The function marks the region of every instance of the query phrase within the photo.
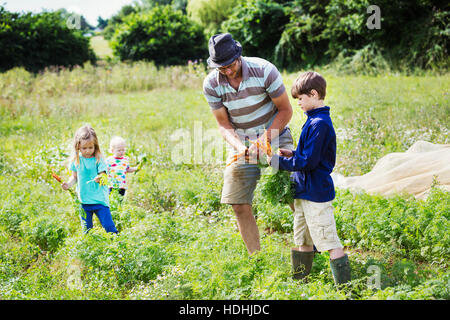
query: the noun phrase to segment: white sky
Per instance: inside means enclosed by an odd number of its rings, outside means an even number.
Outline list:
[[[118,12],[123,5],[130,4],[134,2],[133,0],[0,0],[0,4],[4,5],[6,10],[14,12],[30,11],[36,13],[41,12],[43,9],[54,10],[65,8],[66,10],[83,15],[90,25],[97,26],[97,17],[100,16],[104,19],[106,19]]]

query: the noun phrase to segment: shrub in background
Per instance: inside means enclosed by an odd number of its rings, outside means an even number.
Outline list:
[[[284,29],[285,24],[289,22],[289,17],[283,5],[270,0],[249,0],[248,2],[244,2],[235,8],[235,12],[231,15],[229,19],[222,23],[221,28],[223,32],[228,32],[232,34],[234,39],[240,42],[243,48],[243,55],[261,57],[269,60],[273,60],[274,53],[274,49],[277,44]]]
[[[114,53],[122,60],[141,60],[154,61],[156,65],[167,65],[186,64],[189,60],[193,60],[203,58],[207,52],[207,44],[201,27],[190,19],[180,11],[175,11],[169,6],[157,6],[145,13],[133,14],[126,17],[123,24],[117,29],[112,42],[112,46]]]
[[[102,33],[105,39],[110,40],[111,40],[115,32],[115,31],[118,27],[128,15],[141,11],[136,7],[132,5],[125,5],[114,15],[109,19],[108,20],[107,25],[104,29]]]
[[[327,20],[325,13],[325,7],[323,1],[306,0],[304,1],[294,1],[292,5],[287,8],[287,13],[289,17],[289,22],[285,25],[284,30],[275,48],[275,58],[274,62],[280,67],[297,69],[300,66],[309,68],[310,65],[316,65],[327,61],[325,53],[328,47],[328,41],[320,36],[323,30]]]
[[[280,40],[275,47],[275,57],[277,65],[287,68],[309,68],[313,66],[331,62],[338,57],[342,65],[349,61],[360,63],[361,57],[375,54],[377,60],[374,64],[365,63],[370,71],[364,73],[373,73],[373,65],[382,65],[377,74],[385,71],[387,62],[391,68],[405,70],[420,68],[438,71],[448,70],[449,63],[448,52],[450,35],[447,22],[450,14],[447,6],[431,0],[399,1],[395,2],[382,0],[372,3],[366,0],[349,1],[345,0],[325,0],[321,1],[295,0],[287,6],[289,19],[284,28]],[[372,14],[366,11],[371,4],[376,4],[380,9],[381,29],[371,29],[367,28],[367,21]],[[361,67],[351,67],[355,72],[359,72]]]
[[[228,19],[231,14],[233,13],[234,7],[238,4],[239,0],[189,0],[188,4],[186,9],[188,14],[192,19],[200,24],[204,30],[205,34],[208,38],[213,35],[219,33],[221,23]]]
[[[0,71],[5,71],[17,66],[21,66],[32,72],[37,72],[49,66],[60,66],[71,67],[77,65],[83,65],[86,61],[96,62],[95,54],[89,46],[89,39],[84,37],[81,31],[68,28],[65,21],[59,12],[45,12],[37,14],[27,13],[22,14],[9,12],[0,6]]]

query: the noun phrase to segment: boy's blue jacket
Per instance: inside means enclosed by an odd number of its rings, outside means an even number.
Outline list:
[[[335,197],[335,193],[333,181],[330,175],[335,165],[336,155],[336,137],[330,116],[329,107],[325,106],[320,108],[314,109],[306,112],[308,118],[303,127],[297,147],[294,152],[293,157],[289,158],[276,155],[271,159],[271,166],[275,165],[278,156],[279,170],[293,171],[292,177],[295,183],[295,199],[304,199],[316,202],[324,202],[333,200]]]

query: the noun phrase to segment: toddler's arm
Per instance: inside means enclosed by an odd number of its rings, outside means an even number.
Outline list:
[[[73,185],[77,183],[77,173],[76,171],[72,171],[72,175],[67,182],[63,182],[61,185],[63,190],[67,190],[73,186]]]
[[[127,172],[135,172],[137,169],[137,167],[128,167],[127,170]]]

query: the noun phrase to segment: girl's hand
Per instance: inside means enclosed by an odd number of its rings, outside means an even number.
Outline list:
[[[279,149],[278,153],[279,155],[284,157],[288,157],[288,158],[293,156],[293,154],[292,150],[286,149]]]
[[[70,186],[67,182],[63,182],[61,185],[61,186],[63,190],[67,190],[71,187]]]
[[[103,173],[98,174],[93,180],[102,186],[105,185],[107,185],[108,181],[108,179],[106,173],[102,172]]]

